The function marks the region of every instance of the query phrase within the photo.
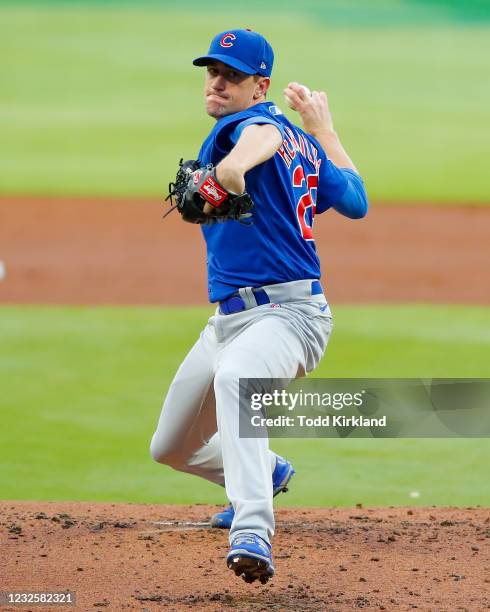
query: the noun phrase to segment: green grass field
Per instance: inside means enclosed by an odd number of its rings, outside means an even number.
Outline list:
[[[267,35],[277,52],[270,98],[282,106],[282,88],[292,79],[328,91],[337,129],[364,177],[371,200],[490,204],[487,162],[489,156],[490,96],[487,61],[490,51],[490,6],[486,0],[309,0],[289,6],[279,0],[230,3],[220,0],[205,9],[197,2],[108,0],[2,1],[0,8],[0,134],[0,194],[154,196],[164,195],[179,158],[193,157],[213,123],[202,112],[202,74],[190,61],[207,49],[212,34],[230,27],[250,27]],[[190,503],[223,502],[225,493],[218,487],[151,462],[148,446],[170,378],[204,324],[209,308],[49,308],[4,306],[0,308],[0,498]],[[490,504],[487,476],[490,448],[488,439],[388,440],[295,440],[274,440],[272,447],[292,460],[298,472],[290,493],[277,501],[282,505]],[[488,308],[409,306],[342,307],[335,308],[335,329],[327,355],[314,375],[336,377],[490,377],[490,313]]]
[[[0,8],[0,54],[3,60],[0,81],[0,130],[2,134],[0,193],[161,196],[165,192],[179,157],[196,157],[200,143],[212,124],[202,110],[202,74],[190,61],[207,49],[210,36],[219,30],[242,25],[262,31],[271,41],[277,54],[271,97],[282,106],[282,89],[291,79],[328,91],[337,129],[363,174],[372,200],[489,203],[490,195],[486,164],[490,148],[487,135],[490,124],[490,83],[485,71],[490,50],[490,12],[487,3],[476,0],[461,3],[379,0],[368,3],[357,0],[307,1],[289,12],[276,0],[265,5],[255,0],[245,3],[218,3],[203,11],[199,3],[157,2],[26,2],[3,4]]]
[[[158,417],[163,396],[177,366],[194,341],[211,311],[207,308],[57,308],[0,307],[0,376],[2,427],[0,431],[0,499],[91,500],[175,503],[219,503],[225,499],[221,488],[154,463],[149,456],[148,445]],[[378,440],[366,439],[335,440],[274,440],[271,447],[293,460],[299,474],[289,494],[278,499],[280,505],[350,505],[359,502],[371,505],[402,504],[490,504],[488,477],[490,443],[488,439]],[[490,312],[484,308],[411,306],[345,307],[335,308],[335,329],[326,357],[314,376],[347,377],[489,377]],[[421,496],[413,500],[409,493],[418,491]]]

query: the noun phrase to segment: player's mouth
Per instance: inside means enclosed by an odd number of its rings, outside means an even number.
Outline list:
[[[223,102],[228,100],[228,97],[223,96],[219,94],[212,92],[210,92],[206,94],[206,98],[209,99],[214,98],[218,100],[219,102]]]

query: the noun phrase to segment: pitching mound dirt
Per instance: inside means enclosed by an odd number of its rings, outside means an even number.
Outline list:
[[[0,565],[0,590],[25,591],[76,591],[76,606],[55,608],[61,610],[185,610],[193,607],[199,610],[346,610],[362,608],[382,610],[490,610],[490,509],[408,508],[278,509],[274,551],[277,575],[266,585],[248,585],[226,568],[227,532],[210,529],[205,522],[217,508],[209,506],[177,506],[26,502],[1,502],[0,538],[2,555]],[[53,610],[48,608],[24,606],[20,609]],[[14,611],[21,608],[5,606],[2,611]]]

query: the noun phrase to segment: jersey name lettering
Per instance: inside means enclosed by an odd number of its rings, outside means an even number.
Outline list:
[[[322,160],[318,158],[318,149],[313,145],[301,134],[293,130],[287,126],[284,127],[285,137],[281,146],[278,150],[277,153],[283,161],[288,169],[291,167],[292,162],[298,154],[307,159],[314,165],[317,174]]]

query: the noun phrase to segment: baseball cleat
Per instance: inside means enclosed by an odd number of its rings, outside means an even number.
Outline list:
[[[272,475],[273,493],[274,497],[280,493],[289,491],[287,486],[295,473],[293,466],[285,459],[279,456],[277,456],[276,466]],[[214,528],[230,529],[234,516],[234,511],[233,507],[230,503],[221,512],[217,513],[211,517],[210,522],[211,527]]]
[[[243,533],[238,535],[234,538],[227,556],[227,565],[234,572],[236,576],[242,576],[245,582],[252,583],[257,579],[264,585],[273,576],[275,570],[272,559],[271,546],[260,537],[253,533]]]
[[[233,506],[230,504],[220,512],[213,515],[210,520],[210,524],[212,528],[230,529],[234,516],[234,511]]]
[[[278,455],[277,456],[276,466],[272,475],[273,487],[273,495],[274,497],[281,492],[287,492],[288,490],[287,486],[295,473],[293,466],[285,459]]]

